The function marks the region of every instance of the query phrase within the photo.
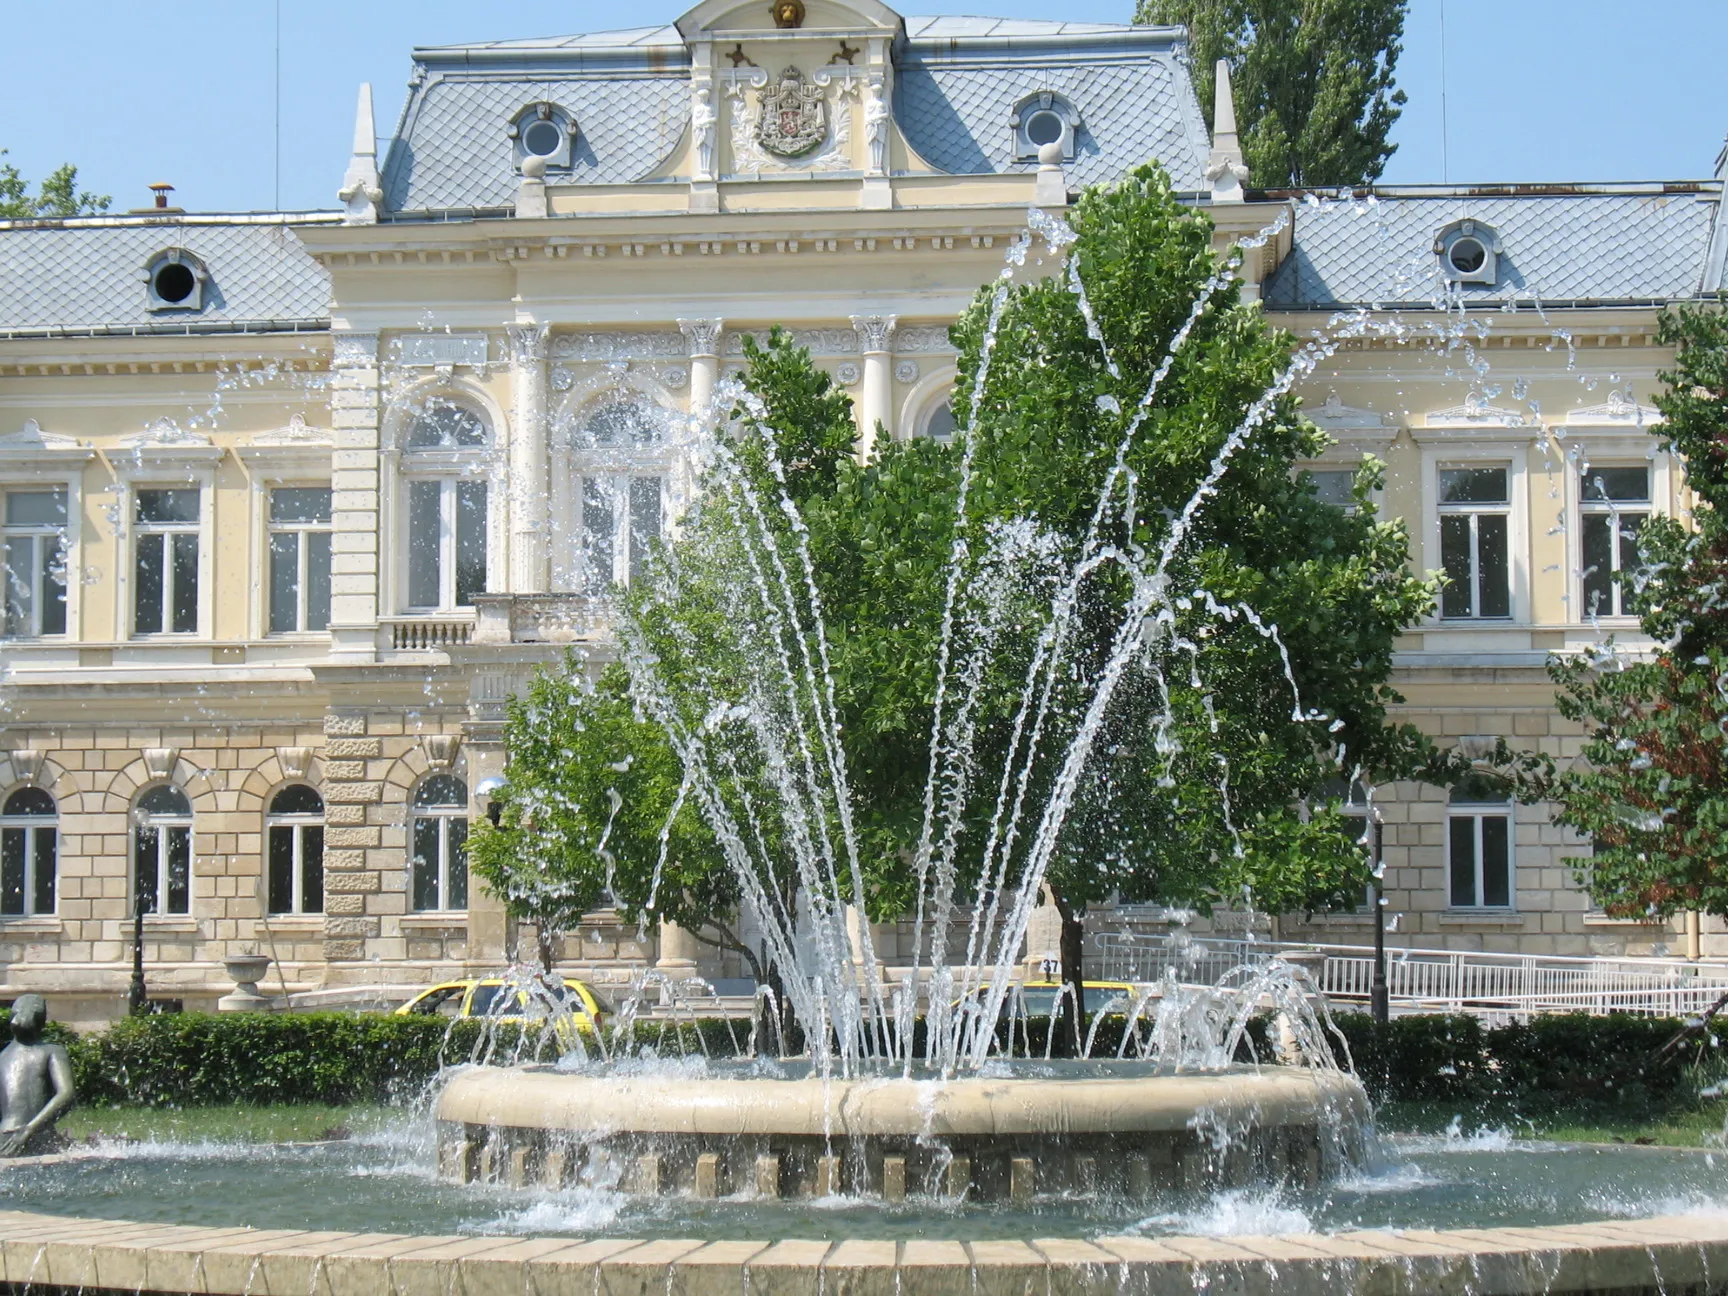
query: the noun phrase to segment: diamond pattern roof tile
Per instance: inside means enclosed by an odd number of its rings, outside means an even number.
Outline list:
[[[517,181],[508,129],[512,119],[527,105],[544,101],[559,105],[573,117],[579,130],[571,173],[552,172],[556,183],[613,184],[633,182],[653,170],[676,146],[685,128],[688,109],[687,78],[679,75],[530,79],[517,74],[494,77],[433,75],[418,89],[402,134],[390,148],[383,177],[387,209],[401,211],[502,207],[513,204]]]
[[[1164,164],[1178,190],[1202,188],[1207,146],[1189,80],[1168,54],[1133,62],[1008,62],[995,66],[943,66],[939,61],[911,62],[901,68],[896,84],[896,117],[910,144],[931,164],[950,173],[973,174],[1032,169],[1035,162],[1015,162],[1010,120],[1015,104],[1035,92],[1050,91],[1064,96],[1078,108],[1083,124],[1075,139],[1076,155],[1066,168],[1071,187],[1117,179],[1129,168],[1152,159]]]
[[[1465,302],[1654,300],[1691,296],[1699,290],[1717,202],[1716,195],[1635,193],[1497,197],[1392,196],[1304,205],[1297,211],[1293,249],[1265,288],[1264,299],[1273,308],[1327,308],[1358,304],[1423,305],[1433,303],[1443,290],[1432,242],[1443,226],[1467,216],[1491,227],[1502,241],[1496,284],[1456,285]]]
[[[18,227],[0,230],[0,330],[13,329],[192,322],[321,321],[329,314],[330,283],[328,274],[309,254],[291,226],[283,223],[189,224],[166,222],[129,222],[112,224]],[[177,247],[196,255],[209,273],[202,311],[147,311],[145,271],[157,253]]]

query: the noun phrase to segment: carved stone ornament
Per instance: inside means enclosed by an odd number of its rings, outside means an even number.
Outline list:
[[[669,389],[676,390],[683,388],[689,380],[689,370],[683,366],[674,365],[661,368],[658,372],[658,376],[662,384]]]
[[[760,96],[756,137],[759,144],[769,153],[782,158],[797,158],[815,149],[826,137],[828,112],[824,87],[806,82],[798,68],[788,66],[780,75],[778,82],[763,90]]]
[[[575,377],[572,371],[566,367],[560,365],[553,368],[550,374],[550,385],[555,392],[568,392],[574,385]]]
[[[44,754],[41,750],[32,748],[18,748],[5,754],[10,764],[13,777],[25,783],[38,784],[44,762]]]
[[[835,378],[840,385],[849,387],[857,384],[861,376],[859,367],[856,363],[846,362],[836,367]]]
[[[909,360],[901,360],[896,364],[894,372],[896,380],[903,384],[910,384],[916,382],[920,375],[920,369],[916,362]]]
[[[179,756],[179,749],[174,747],[142,748],[141,756],[149,778],[154,781],[169,780]]]
[[[429,767],[438,771],[447,771],[453,766],[460,748],[461,739],[459,735],[447,734],[425,735],[421,742]]]
[[[278,762],[285,778],[299,780],[307,778],[310,773],[314,749],[309,746],[282,746],[275,749]]]

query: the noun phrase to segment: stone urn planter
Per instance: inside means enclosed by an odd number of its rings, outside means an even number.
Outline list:
[[[259,991],[257,983],[263,978],[271,962],[270,957],[260,954],[236,954],[224,958],[223,965],[228,975],[235,983],[234,991],[218,1000],[218,1011],[254,1011],[269,1008],[269,999]]]

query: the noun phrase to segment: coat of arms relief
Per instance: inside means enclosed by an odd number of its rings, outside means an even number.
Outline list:
[[[822,69],[808,76],[790,65],[775,77],[755,69],[742,70],[755,75],[728,79],[726,90],[730,100],[731,172],[745,174],[782,171],[849,171],[859,167],[850,150],[850,106],[843,100],[858,93],[849,69]],[[753,106],[746,87],[756,90]]]

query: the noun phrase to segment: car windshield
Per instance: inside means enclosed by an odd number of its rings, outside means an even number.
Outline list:
[[[494,1005],[503,986],[499,983],[483,983],[475,986],[470,1001],[469,1014],[473,1016],[490,1015],[494,1011]],[[496,1011],[502,1013],[508,1011],[507,1004],[498,1004]]]

